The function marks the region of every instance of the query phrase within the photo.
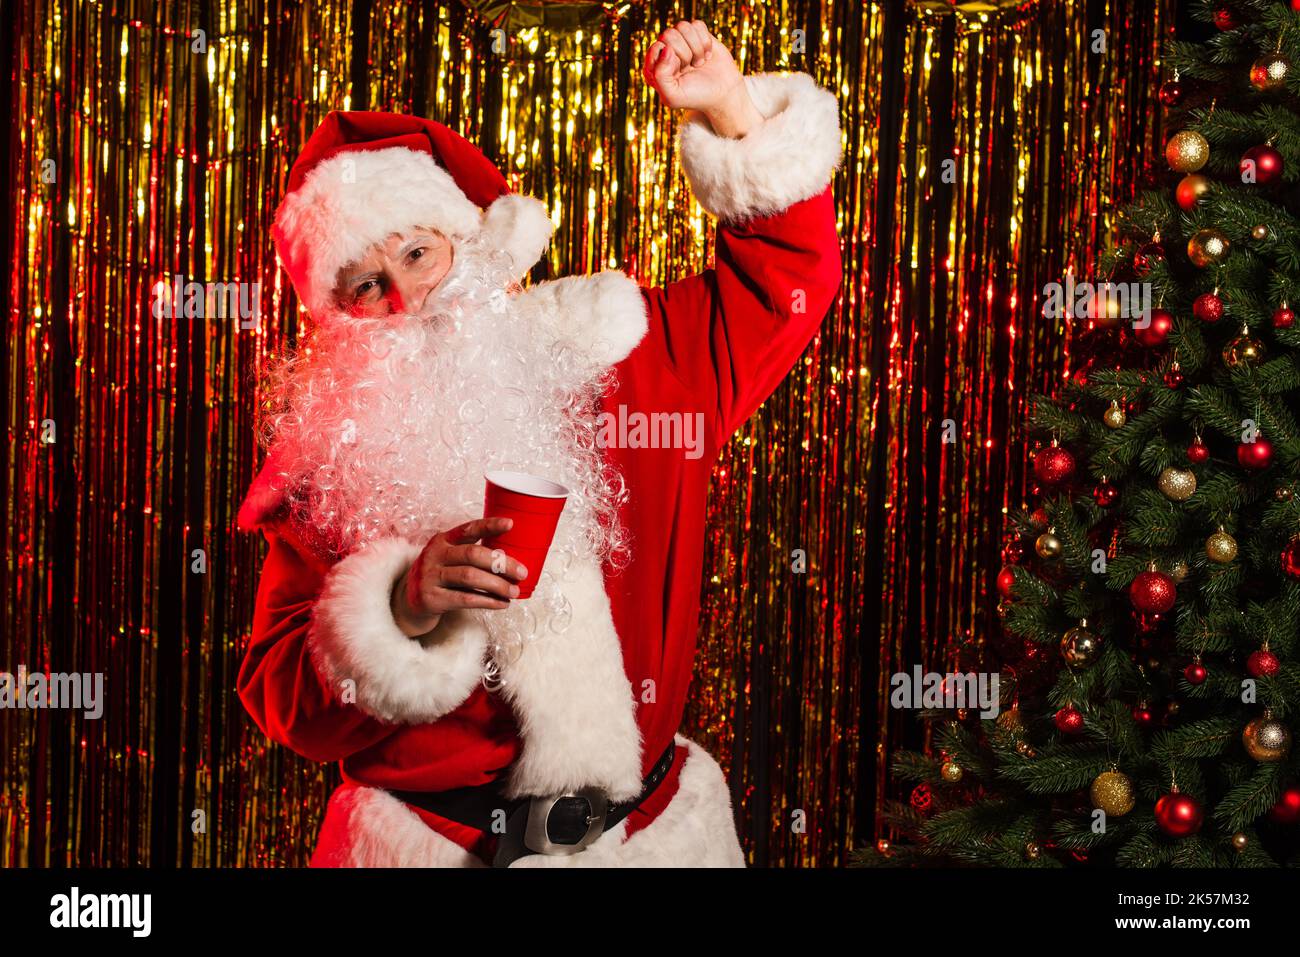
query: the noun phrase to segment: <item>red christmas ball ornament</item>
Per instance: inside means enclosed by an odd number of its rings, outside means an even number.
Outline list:
[[[1047,526],[1049,519],[1046,510],[1042,507],[1038,507],[1031,512],[1030,517],[1034,525],[1042,527]]]
[[[1238,20],[1232,10],[1226,7],[1215,10],[1214,17],[1214,22],[1216,27],[1222,31],[1229,31],[1234,29],[1240,25]]]
[[[1009,566],[1001,569],[997,577],[996,583],[999,594],[1005,599],[1009,599],[1013,598],[1012,589],[1015,579],[1013,568]]]
[[[1098,506],[1105,508],[1111,507],[1118,499],[1119,495],[1119,491],[1117,487],[1108,481],[1103,481],[1094,488],[1093,495],[1094,500]]]
[[[1253,182],[1260,185],[1270,185],[1282,177],[1284,166],[1282,155],[1274,148],[1266,143],[1247,149],[1243,155],[1239,164],[1243,177],[1243,182]]]
[[[1135,252],[1133,260],[1133,268],[1139,277],[1145,277],[1157,263],[1165,261],[1166,253],[1164,247],[1159,242],[1150,242],[1142,246]]]
[[[1069,734],[1078,734],[1084,730],[1084,717],[1080,711],[1070,705],[1059,710],[1054,717],[1055,726],[1062,732]]]
[[[1025,547],[1023,542],[1017,539],[1008,543],[1004,548],[1002,552],[1002,559],[1005,565],[1010,565],[1018,564],[1023,558],[1025,553]]]
[[[1175,199],[1179,207],[1186,212],[1192,212],[1208,194],[1210,187],[1210,180],[1198,173],[1189,173],[1180,181],[1175,189]]]
[[[1284,789],[1269,813],[1270,819],[1278,823],[1287,824],[1293,824],[1300,820],[1300,786],[1293,785]]]
[[[1169,338],[1169,331],[1174,328],[1174,314],[1167,309],[1151,309],[1151,322],[1147,325],[1134,329],[1134,337],[1143,345],[1152,348],[1165,345],[1165,341]]]
[[[1293,326],[1295,322],[1295,312],[1285,305],[1283,305],[1274,312],[1272,318],[1273,326],[1280,329],[1289,328]]]
[[[1057,484],[1068,479],[1074,470],[1075,464],[1073,456],[1065,449],[1059,446],[1054,445],[1040,451],[1035,457],[1033,465],[1034,471],[1039,480],[1047,484]]]
[[[1286,576],[1294,580],[1300,581],[1300,537],[1292,539],[1282,550],[1280,554],[1280,561],[1281,569]]]
[[[1158,825],[1165,834],[1177,838],[1188,837],[1198,832],[1203,822],[1203,811],[1199,803],[1193,798],[1185,794],[1174,792],[1161,797],[1157,802],[1155,808],[1155,817]]]
[[[1167,81],[1160,87],[1159,98],[1164,107],[1173,108],[1179,106],[1184,100],[1186,93],[1186,87],[1177,79]]]
[[[1271,677],[1276,675],[1280,669],[1280,661],[1276,655],[1267,649],[1261,649],[1254,652],[1248,657],[1246,666],[1249,673],[1256,678]]]
[[[1196,298],[1193,304],[1193,316],[1202,322],[1211,323],[1219,322],[1224,313],[1224,303],[1216,293],[1204,293]]]
[[[1150,348],[1157,347],[1165,343],[1172,328],[1173,320],[1173,314],[1164,309],[1158,308],[1151,311],[1149,324],[1144,327],[1134,328],[1134,335],[1141,344]]]
[[[1164,384],[1171,389],[1178,389],[1184,384],[1185,378],[1179,366],[1175,363],[1166,371],[1163,377]]]
[[[1134,706],[1131,713],[1138,725],[1144,728],[1149,728],[1154,724],[1155,718],[1153,713],[1150,708],[1143,704]]]
[[[1187,456],[1190,463],[1195,464],[1202,464],[1209,460],[1210,454],[1209,448],[1201,440],[1197,439],[1187,448]]]
[[[1200,685],[1206,680],[1208,673],[1203,664],[1198,661],[1193,661],[1184,669],[1184,676],[1188,682],[1193,685]]]
[[[1267,468],[1271,465],[1273,458],[1273,448],[1270,442],[1262,437],[1257,437],[1254,442],[1244,442],[1239,444],[1237,448],[1237,457],[1240,465],[1244,468],[1255,471],[1259,471]]]
[[[923,813],[929,810],[932,802],[932,794],[929,785],[925,783],[921,783],[915,787],[911,793],[910,802],[913,808],[919,812]]]
[[[1144,615],[1162,614],[1172,609],[1176,600],[1176,585],[1172,578],[1158,571],[1148,570],[1138,574],[1130,585],[1129,592],[1131,603],[1136,610]]]

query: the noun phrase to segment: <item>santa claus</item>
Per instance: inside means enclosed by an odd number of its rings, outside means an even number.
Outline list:
[[[238,514],[241,528],[261,530],[268,542],[251,638],[237,683],[242,702],[268,737],[315,761],[340,761],[344,783],[331,795],[312,866],[744,866],[725,775],[709,753],[679,733],[696,644],[705,508],[712,463],[723,446],[792,368],[836,298],[842,265],[830,182],[842,156],[837,101],[804,73],[741,75],[729,53],[699,21],[681,21],[650,46],[643,72],[668,106],[686,111],[677,146],[696,201],[718,219],[715,266],[661,288],[642,287],[618,270],[519,286],[553,234],[543,202],[509,192],[501,173],[467,141],[438,123],[402,115],[334,112],[312,136],[293,168],[273,229],[278,255],[312,320],[310,335],[265,384],[262,424],[267,459]],[[486,472],[538,475],[570,490],[540,576],[492,544],[511,520],[483,513]],[[634,420],[660,431],[634,439],[609,424]],[[525,600],[518,587],[532,572],[538,587]]]

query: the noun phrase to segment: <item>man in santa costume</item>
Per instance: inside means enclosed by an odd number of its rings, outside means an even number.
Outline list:
[[[467,141],[438,123],[403,115],[334,112],[312,136],[293,168],[273,229],[278,254],[312,320],[310,336],[265,385],[263,431],[268,458],[239,511],[240,527],[261,530],[268,542],[251,638],[237,683],[242,703],[268,737],[315,761],[340,761],[344,783],[331,795],[312,866],[744,866],[726,780],[710,754],[679,733],[696,647],[705,509],[712,463],[721,449],[793,367],[838,295],[842,263],[830,180],[843,155],[836,99],[804,73],[743,75],[701,21],[683,21],[663,33],[648,51],[644,74],[670,108],[686,110],[677,149],[696,201],[718,219],[714,267],[661,288],[642,287],[618,270],[520,286],[553,234],[544,203],[510,192],[499,171]],[[512,523],[484,512],[484,474],[496,469],[542,477],[570,490],[533,595],[517,598],[529,570],[492,543]],[[656,422],[661,434],[631,439],[613,425]]]

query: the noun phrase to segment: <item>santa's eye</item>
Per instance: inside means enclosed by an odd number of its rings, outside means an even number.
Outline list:
[[[379,284],[377,280],[373,279],[367,279],[357,284],[353,290],[353,299],[362,300],[373,297],[370,295],[379,289]]]
[[[408,258],[413,261],[422,258],[426,251],[425,247],[418,247],[410,251]]]

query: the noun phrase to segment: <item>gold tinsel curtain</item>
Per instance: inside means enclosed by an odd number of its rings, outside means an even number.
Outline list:
[[[644,283],[665,283],[709,264],[713,224],[692,201],[671,147],[677,124],[639,77],[646,46],[677,19],[705,19],[747,71],[805,70],[840,96],[847,161],[835,184],[847,265],[842,297],[796,370],[724,454],[715,471],[696,685],[685,727],[728,767],[750,860],[759,864],[840,864],[851,845],[875,838],[890,751],[919,741],[916,722],[885,707],[888,675],[918,662],[937,670],[981,644],[996,626],[991,595],[1004,509],[1021,503],[1025,399],[1068,369],[1065,331],[1037,318],[1036,291],[1070,267],[1084,275],[1152,144],[1158,44],[1167,4],[1045,0],[1012,6],[835,2],[566,3],[235,0],[16,0],[6,10],[4,95],[11,119],[0,164],[6,189],[3,378],[10,451],[3,474],[7,526],[0,669],[104,672],[104,716],[54,711],[0,713],[0,864],[11,865],[303,865],[337,773],[270,744],[246,717],[234,691],[260,569],[261,540],[234,533],[234,511],[256,467],[254,384],[267,357],[297,338],[304,319],[275,264],[268,228],[298,147],[331,108],[407,111],[446,122],[480,145],[518,190],[544,198],[559,229],[536,279],[619,266]],[[153,289],[177,275],[197,281],[262,281],[259,321],[155,318],[149,307]],[[1092,29],[1105,29],[1110,49],[1092,53]],[[943,419],[953,420],[957,442],[942,443]]]

